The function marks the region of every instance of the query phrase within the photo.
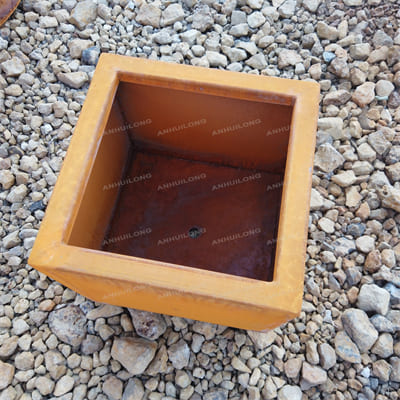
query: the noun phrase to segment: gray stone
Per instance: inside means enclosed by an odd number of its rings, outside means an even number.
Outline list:
[[[341,318],[344,328],[348,334],[358,347],[361,353],[365,353],[367,351],[373,346],[376,341],[378,337],[378,333],[374,327],[369,320],[367,314],[362,310],[351,308],[344,311]]]
[[[362,108],[369,104],[374,100],[375,96],[375,83],[371,82],[366,82],[361,85],[357,87],[352,96],[352,100],[360,107]]]
[[[371,350],[371,352],[377,355],[381,358],[386,358],[390,357],[393,353],[393,339],[392,334],[388,333],[385,333],[381,334]]]
[[[104,344],[100,337],[93,335],[87,335],[85,339],[82,341],[81,346],[81,350],[82,354],[86,355],[90,355],[102,349],[102,348]]]
[[[76,6],[72,11],[70,19],[70,22],[76,26],[81,30],[85,29],[86,26],[91,23],[96,19],[97,15],[97,4],[92,0],[84,0],[79,2],[78,2]]]
[[[133,375],[139,375],[143,373],[154,357],[158,345],[154,342],[139,338],[125,337],[121,338],[115,338],[113,344],[111,351],[112,357],[119,362]]]
[[[387,152],[390,148],[391,147],[391,143],[387,140],[383,132],[382,131],[377,131],[368,135],[368,142],[374,149],[378,154],[382,155]]]
[[[172,345],[168,348],[168,355],[169,359],[174,367],[174,368],[179,369],[185,368],[188,365],[190,356],[190,349],[186,342],[181,339],[176,343]]]
[[[278,400],[301,400],[302,398],[302,392],[300,388],[301,387],[290,385],[285,385],[279,390],[278,395]]]
[[[326,94],[323,100],[323,104],[327,106],[330,105],[341,105],[346,103],[350,100],[351,96],[351,94],[346,90],[335,90],[337,91],[333,91]]]
[[[87,73],[82,71],[75,71],[77,72],[59,73],[57,74],[57,78],[66,85],[75,89],[78,89],[82,87],[89,79]]]
[[[323,343],[318,346],[318,348],[320,359],[320,363],[322,367],[326,370],[330,369],[331,368],[336,365],[336,354],[334,349],[327,343]]]
[[[165,26],[172,25],[176,22],[184,19],[184,12],[182,8],[181,4],[177,3],[173,4],[171,4],[167,6],[161,15],[161,26]]]
[[[379,188],[378,193],[384,207],[392,209],[398,212],[400,212],[400,189],[396,189],[396,188],[390,185],[385,185],[380,189]]]
[[[370,45],[367,43],[358,43],[360,44],[355,44],[350,46],[349,53],[350,51],[350,56],[355,60],[366,60],[370,54],[371,50]]]
[[[390,359],[391,371],[390,379],[395,382],[400,382],[400,358],[398,357],[393,357]]]
[[[254,29],[259,27],[264,24],[266,20],[264,16],[261,12],[257,11],[252,13],[247,17],[247,22],[250,28]]]
[[[15,77],[20,75],[25,72],[25,66],[21,59],[17,57],[12,57],[12,58],[1,63],[1,67],[7,77]]]
[[[376,89],[376,95],[382,97],[389,97],[392,92],[394,91],[395,87],[390,81],[386,80],[379,80],[376,84],[375,91]]]
[[[247,333],[257,349],[259,350],[263,350],[273,344],[276,338],[277,338],[277,334],[272,330],[267,332],[261,332],[248,330]]]
[[[142,382],[137,378],[130,378],[128,382],[123,393],[122,400],[142,400],[144,395],[144,388]]]
[[[374,284],[366,284],[361,287],[358,297],[357,305],[360,309],[369,312],[374,312],[383,315],[387,314],[389,308],[390,296],[389,292],[385,290]]]
[[[224,389],[216,388],[212,388],[214,389],[211,389],[203,395],[203,400],[227,400],[228,398],[228,391]]]
[[[302,61],[302,59],[300,55],[295,51],[293,50],[283,49],[279,52],[278,59],[278,66],[280,69],[285,68],[288,66],[293,66]]]
[[[192,27],[197,30],[201,32],[205,32],[206,31],[212,27],[214,23],[214,19],[211,13],[211,11],[208,5],[204,4],[202,4],[194,11],[193,18]]]
[[[135,328],[136,333],[140,336],[150,340],[156,340],[165,332],[166,328],[166,324],[163,315],[134,309],[128,309],[131,316],[132,322]]]
[[[353,342],[349,336],[343,331],[339,331],[335,337],[335,349],[336,353],[339,357],[345,361],[352,363],[361,363],[361,358],[360,353],[357,347]]]
[[[217,52],[213,51],[206,51],[206,57],[211,67],[223,67],[227,66],[228,62],[226,56]]]
[[[55,386],[55,384],[52,380],[45,376],[40,376],[36,378],[35,382],[35,386],[40,393],[41,395],[46,396],[52,393]]]
[[[8,363],[3,363],[5,362],[0,361],[0,390],[2,390],[8,387],[12,382],[14,375],[15,370],[14,366]]]
[[[21,241],[21,240],[19,236],[19,231],[17,230],[13,232],[12,232],[5,236],[2,240],[2,244],[5,249],[9,249],[14,247],[18,245]]]
[[[339,257],[343,257],[349,254],[355,250],[356,249],[354,240],[352,240],[342,237],[343,238],[336,239],[332,244],[334,248],[335,255]]]
[[[309,387],[311,387],[319,385],[325,383],[327,380],[327,373],[321,368],[317,366],[312,365],[307,362],[303,362],[302,371],[302,377],[307,383]]]
[[[316,26],[316,31],[320,39],[327,39],[331,41],[335,41],[337,39],[338,35],[338,30],[335,28],[326,24],[325,22],[321,21],[319,21]]]
[[[27,351],[19,353],[18,353],[15,358],[14,363],[15,367],[19,370],[26,371],[33,368],[34,362],[34,358],[33,354]]]
[[[266,68],[267,64],[265,57],[263,54],[259,53],[249,58],[246,62],[246,64],[255,69],[257,69],[261,70],[265,68]]]
[[[92,309],[86,314],[86,318],[89,320],[94,320],[100,318],[107,318],[119,315],[123,313],[123,308],[121,307],[116,306],[108,304],[102,304],[102,305],[96,308]]]
[[[72,377],[68,375],[65,375],[59,379],[56,384],[55,387],[53,394],[57,397],[61,396],[69,392],[73,389],[74,383],[75,383],[73,377]]]
[[[313,13],[317,11],[318,8],[321,3],[321,0],[303,0],[302,5],[309,11]]]
[[[375,246],[375,241],[371,236],[365,235],[356,239],[356,246],[358,250],[364,253],[369,253],[374,250]]]
[[[123,384],[121,380],[114,376],[109,376],[104,382],[102,388],[104,393],[108,396],[109,400],[120,400],[122,397]]]
[[[161,12],[160,8],[153,4],[149,4],[143,3],[142,4],[136,16],[136,21],[141,24],[144,25],[148,25],[152,26],[156,28],[160,27]]]
[[[295,13],[296,7],[296,0],[287,0],[283,2],[283,3],[278,9],[279,15],[283,18],[288,18],[292,17]]]
[[[314,165],[321,170],[328,173],[332,172],[343,164],[345,160],[343,156],[329,143],[326,143],[319,146],[317,151],[315,155]]]
[[[233,25],[229,31],[229,33],[233,36],[238,37],[247,36],[247,35],[249,31],[249,27],[247,23],[240,23],[242,24]]]
[[[382,316],[377,314],[377,315],[372,316],[370,320],[371,322],[378,331],[379,333],[384,332],[393,333],[394,331],[393,324],[386,318]]]
[[[192,327],[193,331],[204,336],[206,340],[212,340],[215,336],[217,331],[218,325],[205,322],[197,321],[192,325]]]
[[[83,313],[79,307],[74,305],[68,305],[64,307],[53,311],[49,315],[48,321],[51,331],[62,341],[73,346],[79,346],[82,342],[86,334],[86,319]]]

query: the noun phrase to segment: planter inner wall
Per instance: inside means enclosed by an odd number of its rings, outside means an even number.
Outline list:
[[[268,281],[272,280],[276,238],[279,221],[280,204],[293,106],[270,104],[257,93],[223,92],[221,88],[205,87],[172,88],[157,82],[160,86],[120,82],[106,128],[99,146],[83,197],[67,242],[71,245],[138,257]]]

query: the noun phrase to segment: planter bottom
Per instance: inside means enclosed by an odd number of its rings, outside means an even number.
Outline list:
[[[266,281],[271,281],[273,277],[275,246],[281,198],[282,176],[276,173],[232,167],[174,157],[168,154],[144,151],[136,151],[127,163],[125,176],[120,183],[120,191],[107,233],[102,244],[102,251],[122,254],[235,275]]]

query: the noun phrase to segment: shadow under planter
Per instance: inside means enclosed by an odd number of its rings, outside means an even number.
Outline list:
[[[102,55],[94,76],[62,170],[29,261],[36,268],[88,297],[98,301],[255,330],[272,328],[295,316],[301,308],[308,213],[319,91],[317,84],[184,66],[111,55]]]

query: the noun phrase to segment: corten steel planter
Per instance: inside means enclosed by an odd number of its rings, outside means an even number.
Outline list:
[[[62,169],[29,260],[31,265],[74,290],[96,301],[255,330],[263,330],[275,327],[296,316],[301,309],[310,193],[319,95],[319,86],[311,82],[304,82],[192,67],[112,55],[102,55],[95,73]]]
[[[20,2],[20,0],[0,0],[0,26],[4,24],[9,17],[10,17],[17,7]]]

